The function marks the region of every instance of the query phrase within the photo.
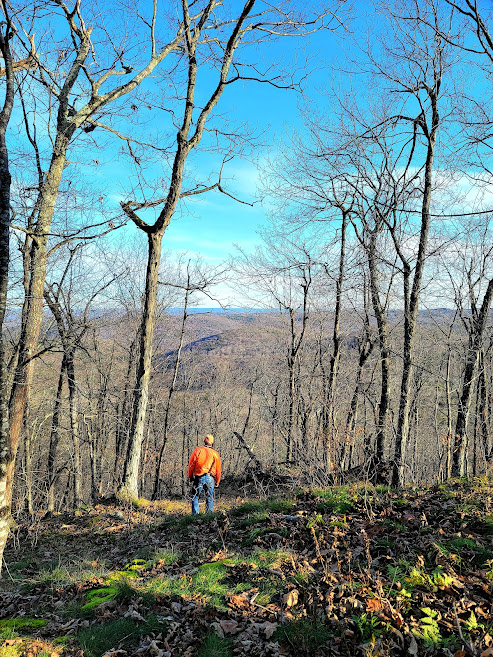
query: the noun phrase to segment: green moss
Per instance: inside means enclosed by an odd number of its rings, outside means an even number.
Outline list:
[[[106,602],[108,602],[116,598],[119,590],[117,586],[109,586],[90,591],[87,595],[88,602],[81,607],[83,612],[88,612],[94,610],[98,606]]]
[[[20,657],[22,650],[22,646],[18,644],[10,645],[0,645],[0,657]],[[2,640],[0,636],[0,641]]]
[[[138,499],[133,499],[131,502],[133,507],[136,509],[141,509],[149,507],[151,503],[148,499],[144,498],[136,498]]]
[[[4,620],[0,621],[0,631],[7,629],[10,629],[15,631],[22,630],[28,630],[37,629],[46,626],[48,622],[47,620],[35,618],[13,618],[15,619]]]

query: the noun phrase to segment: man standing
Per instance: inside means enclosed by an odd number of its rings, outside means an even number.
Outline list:
[[[218,452],[212,449],[214,438],[212,434],[207,434],[204,439],[204,446],[197,447],[193,452],[189,460],[188,475],[189,480],[192,485],[192,514],[199,514],[199,498],[203,489],[205,489],[206,499],[206,512],[213,512],[214,491],[214,487],[219,485],[221,477],[221,460]]]

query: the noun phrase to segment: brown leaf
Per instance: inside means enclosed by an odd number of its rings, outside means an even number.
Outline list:
[[[270,639],[274,633],[277,628],[277,623],[272,623],[268,621],[266,621],[263,626],[263,629],[266,639]]]
[[[371,599],[367,600],[366,607],[367,605],[367,611],[373,612],[377,612],[382,610],[383,608],[383,604],[380,598],[369,598]]]
[[[297,589],[293,589],[283,596],[283,602],[285,606],[289,608],[294,606],[298,603],[299,595],[298,591]]]
[[[249,606],[249,602],[247,598],[243,595],[231,594],[233,595],[228,596],[228,602],[230,606],[238,608],[247,607]]]
[[[234,620],[226,620],[224,619],[219,621],[219,625],[220,625],[225,635],[231,635],[235,634],[239,631],[238,628],[238,622]]]
[[[488,648],[481,653],[481,657],[493,657],[493,647],[489,647],[491,648]]]

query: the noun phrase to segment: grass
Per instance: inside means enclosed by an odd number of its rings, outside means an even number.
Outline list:
[[[264,510],[245,515],[245,517],[239,518],[233,522],[233,527],[236,529],[243,529],[262,522],[269,518],[268,512]]]
[[[313,489],[313,495],[320,500],[316,508],[316,512],[323,513],[343,514],[350,511],[354,508],[354,504],[359,498],[357,491],[348,487],[340,487],[338,488],[330,488],[326,489],[316,488]]]
[[[123,648],[128,647],[135,643],[142,634],[152,631],[162,631],[165,625],[154,616],[147,618],[145,623],[137,623],[131,619],[121,618],[103,624],[93,625],[88,628],[80,630],[76,636],[76,640],[83,650],[86,657],[100,657],[106,652],[111,649]]]
[[[59,561],[48,564],[35,575],[25,580],[29,584],[44,584],[52,588],[69,585],[78,582],[107,576],[109,571],[104,564],[93,565],[94,561],[84,558],[81,562],[62,564]]]
[[[273,640],[282,643],[288,643],[291,647],[295,647],[298,654],[312,655],[318,649],[324,645],[332,636],[328,627],[319,620],[306,617],[304,617],[283,625],[277,628],[273,636]]]
[[[246,559],[247,563],[252,563],[258,566],[273,569],[279,569],[283,563],[289,562],[291,560],[291,556],[289,552],[281,549],[275,550],[265,550],[259,549],[250,554]]]
[[[225,602],[226,595],[231,591],[223,581],[227,575],[227,568],[222,562],[212,562],[201,565],[193,576],[184,575],[178,578],[167,578],[160,576],[149,581],[139,590],[149,594],[156,598],[175,595],[183,597],[190,597],[197,598],[202,602],[209,605],[213,605],[220,609],[227,609]]]
[[[201,524],[206,517],[208,523],[221,516],[220,512],[203,515],[204,514],[199,514],[195,515],[191,514],[186,514],[177,518],[168,518],[163,521],[162,526],[174,531],[186,533],[195,526]]]
[[[466,537],[458,537],[450,540],[435,544],[435,546],[442,555],[450,558],[458,565],[469,562],[476,566],[483,567],[493,556],[492,551],[476,543],[473,539]]]
[[[274,574],[266,574],[265,569],[279,570],[284,563],[291,560],[290,554],[282,550],[257,550],[246,556],[238,555],[227,559],[202,564],[194,574],[177,577],[169,577],[159,576],[140,583],[127,582],[131,592],[128,597],[132,594],[142,596],[149,601],[165,597],[174,596],[199,600],[203,604],[223,610],[227,610],[227,599],[229,595],[251,589],[255,587],[259,589],[257,600],[259,604],[268,604],[274,596],[279,593],[279,577]],[[251,575],[246,582],[236,583],[230,577],[234,571],[233,566],[247,565],[253,568]]]
[[[232,640],[221,637],[216,632],[209,632],[198,650],[198,657],[232,657]]]
[[[182,558],[182,552],[176,549],[165,549],[167,550],[156,551],[152,557],[152,563],[156,564],[160,563],[163,565],[171,565],[179,563]]]

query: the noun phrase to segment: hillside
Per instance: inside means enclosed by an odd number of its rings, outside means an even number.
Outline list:
[[[219,511],[210,517],[185,515],[184,503],[158,502],[138,508],[103,506],[21,522],[8,546],[0,607],[1,657],[48,655],[87,657],[138,655],[160,657],[244,657],[369,655],[441,655],[490,657],[493,653],[492,604],[493,555],[493,485],[484,479],[396,493],[361,485],[335,489],[300,491],[293,497],[253,500],[233,505],[222,503]]]

